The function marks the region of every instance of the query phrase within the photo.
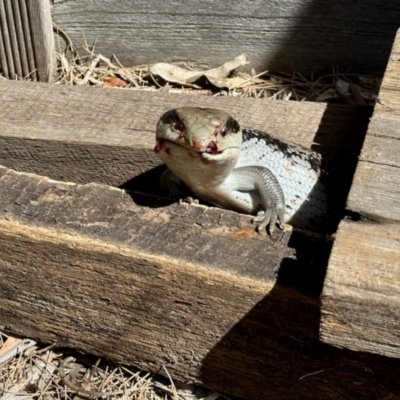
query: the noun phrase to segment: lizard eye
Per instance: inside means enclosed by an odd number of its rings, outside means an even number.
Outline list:
[[[239,124],[234,118],[230,117],[229,118],[226,123],[221,129],[221,133],[224,138],[228,133],[237,133],[240,131],[240,127]]]
[[[180,134],[184,133],[185,129],[185,125],[184,124],[181,120],[176,109],[172,109],[163,114],[160,119],[160,123],[163,125],[169,125],[174,131],[179,133]]]
[[[180,133],[184,132],[185,128],[185,126],[182,121],[176,121],[171,124],[173,130],[178,132]]]

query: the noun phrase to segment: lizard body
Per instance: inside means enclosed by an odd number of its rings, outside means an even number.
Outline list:
[[[161,186],[176,195],[180,194],[179,187],[181,180],[194,195],[208,202],[230,209],[251,214],[257,214],[256,221],[260,223],[257,230],[263,230],[267,225],[272,232],[276,222],[281,226],[287,222],[297,227],[318,230],[324,223],[328,211],[327,202],[326,174],[322,165],[322,158],[320,154],[300,146],[283,142],[267,134],[252,129],[241,129],[238,122],[228,114],[223,111],[215,109],[185,107],[167,111],[157,123],[155,151],[169,168],[161,177]]]

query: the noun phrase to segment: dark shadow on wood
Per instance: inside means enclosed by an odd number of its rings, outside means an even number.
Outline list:
[[[284,259],[277,273],[276,284],[268,294],[225,335],[203,360],[201,378],[205,386],[217,387],[229,393],[231,387],[235,387],[236,393],[246,399],[344,399],[374,399],[393,398],[400,395],[398,376],[400,372],[400,360],[393,359],[376,355],[335,348],[319,342],[320,309],[319,295],[322,289],[331,248],[332,242],[310,237],[300,232],[293,232],[288,246],[296,249],[297,260]],[[243,379],[243,370],[246,370],[246,383],[250,381],[252,385],[246,384],[242,393],[238,384]],[[265,387],[265,397],[260,397],[260,387]]]
[[[331,211],[334,215],[333,227],[332,231],[336,231],[340,221],[346,214],[345,206],[349,191],[352,183],[358,160],[364,141],[370,119],[373,112],[373,107],[360,107],[344,105],[341,107],[337,105],[332,106],[328,103],[315,137],[312,149],[320,153],[329,169],[328,177],[329,181],[329,186],[328,199]],[[348,135],[348,125],[353,127],[351,136]],[[363,115],[363,118],[354,118],[353,115],[360,115],[360,111]],[[353,112],[342,113],[340,112],[345,109]],[[332,120],[336,120],[338,124],[332,124]],[[347,118],[342,118],[344,114]],[[329,124],[324,122],[329,120]]]
[[[345,208],[347,199],[357,165],[358,159],[363,145],[369,122],[373,112],[373,107],[359,107],[359,111],[357,120],[351,117],[343,118],[343,115],[349,115],[341,112],[342,108],[337,106],[333,107],[328,104],[321,120],[320,126],[315,136],[314,143],[312,149],[322,154],[323,159],[331,166],[329,199],[331,208],[337,217],[335,224],[336,230],[339,223],[348,213]],[[328,125],[323,121],[331,121],[335,119],[339,122],[335,125],[330,124]],[[348,135],[348,126],[354,127],[351,136]],[[341,107],[351,107],[344,105]],[[332,140],[333,136],[337,139]]]
[[[329,238],[311,236],[308,232],[294,231],[289,239],[288,247],[292,248],[296,250],[296,260],[292,259],[284,259],[281,264],[280,268],[277,272],[276,283],[285,288],[289,289],[293,288],[303,294],[317,297],[321,294],[329,257],[333,241]]]
[[[243,370],[246,370],[246,380],[253,382],[254,392],[249,391],[250,385],[246,385],[246,390],[238,394],[247,399],[261,399],[259,387],[264,387],[267,394],[264,398],[289,399],[374,399],[392,398],[391,395],[400,396],[400,387],[397,382],[400,371],[400,360],[386,358],[382,356],[360,353],[335,348],[318,342],[319,304],[316,296],[313,303],[299,294],[298,298],[292,293],[288,296],[288,289],[277,283],[268,295],[261,301],[221,339],[217,346],[212,349],[203,361],[201,378],[204,385],[211,384],[228,392],[230,387],[239,388],[238,382],[243,380]],[[268,324],[259,323],[268,319]]]
[[[125,190],[129,192],[140,192],[149,194],[154,195],[160,195],[159,184],[159,180],[162,173],[166,170],[166,166],[164,164],[157,167],[151,169],[141,174],[136,176],[120,185],[119,188]]]
[[[338,0],[327,2],[314,0],[297,4],[297,13],[294,9],[295,5],[293,2],[292,18],[296,21],[293,28],[280,33],[279,45],[272,57],[268,56],[265,67],[270,70],[297,71],[308,74],[324,71],[328,73],[332,73],[332,67],[338,67],[341,73],[350,71],[378,76],[383,76],[400,20],[400,8],[397,2],[369,0],[365,1],[354,1]],[[305,70],[305,66],[309,66],[309,70]],[[264,39],[269,42],[270,37]]]
[[[152,168],[141,174],[136,176],[119,186],[120,189],[126,190],[136,204],[145,207],[155,208],[164,207],[180,200],[178,199],[163,197],[160,191],[159,183],[161,174],[168,168],[164,164],[157,167]],[[190,194],[188,191],[188,197]]]

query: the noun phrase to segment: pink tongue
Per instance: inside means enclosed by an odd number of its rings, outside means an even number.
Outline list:
[[[206,151],[207,153],[212,154],[216,154],[220,151],[218,151],[218,147],[216,143],[213,141],[211,141],[208,145]]]

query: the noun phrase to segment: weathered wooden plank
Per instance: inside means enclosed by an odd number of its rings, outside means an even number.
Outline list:
[[[357,169],[347,203],[349,208],[360,213],[376,219],[382,219],[400,220],[400,205],[399,198],[400,176],[400,78],[400,30],[397,35],[384,77],[379,95],[380,103],[376,106],[361,154],[359,165]]]
[[[400,224],[362,224],[344,221],[340,226],[330,259],[322,297],[322,308],[321,339],[326,342],[338,346],[360,351],[370,352],[400,358],[400,286],[399,281],[400,259]]]
[[[361,222],[357,223],[341,221],[330,259],[322,296],[321,340],[327,343],[360,351],[366,351],[393,357],[400,357],[399,334],[399,318],[397,311],[399,305],[398,280],[400,268],[400,199],[400,143],[399,139],[400,103],[400,30],[397,35],[379,95],[380,102],[375,108],[347,202],[347,208],[360,214]],[[376,221],[382,221],[382,225],[362,222],[364,216]]]
[[[382,82],[379,94],[379,98],[380,100],[379,105],[376,110],[376,114],[380,114],[386,110],[393,112],[395,109],[400,110],[400,100],[398,94],[400,90],[399,73],[400,51],[400,33],[398,30],[392,46],[390,55],[388,58],[383,81]]]
[[[285,399],[314,399],[320,397],[335,399],[374,399],[400,395],[397,377],[400,372],[400,361],[343,351],[318,344],[319,298],[327,254],[330,244],[306,237],[287,234],[281,241],[255,235],[249,224],[249,217],[227,211],[196,206],[165,206],[156,199],[146,198],[146,208],[136,204],[144,199],[137,195],[134,200],[124,191],[97,184],[79,185],[54,181],[43,177],[0,169],[0,329],[75,348],[156,372],[163,363],[173,377],[202,383],[210,387],[250,399],[274,398]]]
[[[0,186],[3,215],[4,220],[60,231],[64,231],[71,235],[78,234],[116,245],[122,245],[163,258],[176,257],[183,265],[190,264],[205,268],[210,272],[215,269],[229,271],[237,275],[249,276],[267,282],[275,281],[274,271],[279,264],[282,257],[294,258],[292,250],[286,248],[285,240],[277,242],[269,238],[257,234],[251,226],[250,217],[203,206],[191,207],[167,207],[168,201],[147,196],[128,193],[120,189],[96,184],[80,185],[55,181],[42,176],[16,172],[0,166]],[[148,206],[144,208],[135,204],[134,199]],[[224,241],[232,243],[224,249]],[[229,252],[232,262],[225,258]],[[183,230],[187,232],[181,237]]]
[[[28,77],[33,80],[37,79],[44,82],[48,82],[54,80],[56,70],[56,64],[54,40],[50,7],[50,0],[0,0],[0,20],[1,24],[0,35],[0,65],[4,76],[10,79],[20,79]]]
[[[389,107],[383,106],[377,103],[375,106],[375,111],[374,118],[372,119],[368,128],[370,134],[369,136],[378,136],[394,138],[400,139],[399,127],[399,116]]]
[[[389,139],[400,139],[400,130],[399,126],[400,120],[400,31],[398,31],[392,49],[379,93],[379,100],[375,108],[373,118],[369,126],[367,140],[377,140],[377,138]],[[389,148],[378,154],[371,148],[367,141],[363,150],[362,160],[367,161],[379,162],[376,155],[383,157],[380,163],[385,164],[387,160],[385,158]],[[394,140],[391,143],[391,147],[397,147],[397,142]]]
[[[68,35],[75,44],[84,44],[84,37],[89,44],[96,42],[96,50],[106,56],[116,55],[125,65],[166,61],[186,60],[208,64],[215,66],[245,52],[254,68],[259,72],[267,69],[289,71],[293,69],[308,73],[338,65],[344,69],[350,68],[359,72],[381,74],[384,70],[400,16],[400,4],[380,0],[365,0],[361,2],[350,2],[339,0],[324,3],[323,8],[318,1],[284,0],[234,1],[216,2],[209,0],[161,3],[155,0],[145,2],[131,0],[116,4],[111,0],[84,2],[77,0],[55,0],[52,12],[55,21]]]
[[[400,221],[400,142],[399,138],[381,137],[371,134],[367,136],[361,155],[361,161],[356,170],[346,207],[365,216],[374,220],[393,220]]]
[[[396,221],[400,221],[400,171],[398,167],[388,166],[365,162],[359,162],[347,202],[347,208],[375,221],[383,221],[387,220]]]
[[[42,82],[50,82],[54,81],[56,74],[56,62],[55,47],[53,31],[50,1],[48,0],[28,0],[26,1],[30,25],[30,33],[32,37],[32,42],[37,72],[38,80]]]
[[[381,164],[385,166],[400,167],[400,138],[396,138],[385,136],[380,136],[372,134],[369,129],[369,133],[366,138],[362,150],[360,160],[365,161],[368,163],[373,164],[371,163]]]
[[[371,110],[318,103],[273,101],[262,99],[215,98],[211,97],[159,94],[152,94],[127,90],[106,90],[91,88],[52,86],[22,82],[0,82],[0,163],[13,169],[42,174],[55,179],[86,183],[90,181],[120,186],[160,164],[159,159],[153,154],[155,125],[158,118],[167,109],[184,105],[214,107],[225,109],[231,113],[245,126],[266,131],[282,139],[313,147],[329,159],[355,161],[365,132]],[[140,185],[134,188],[142,190]]]

